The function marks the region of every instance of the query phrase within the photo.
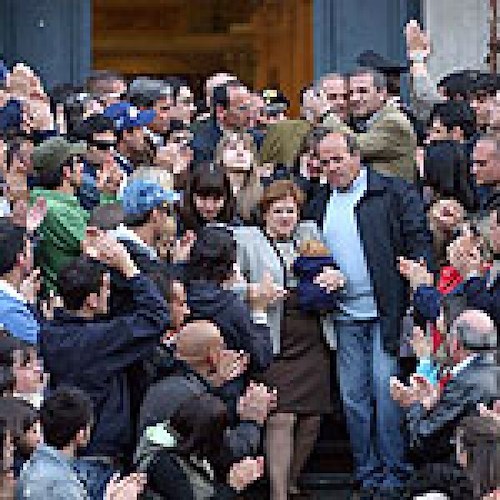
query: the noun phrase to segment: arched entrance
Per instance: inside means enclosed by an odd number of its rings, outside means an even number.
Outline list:
[[[257,89],[269,86],[279,86],[292,101],[292,113],[297,115],[299,90],[313,80],[313,36],[312,32],[313,0],[153,0],[132,2],[125,0],[93,0],[93,52],[92,57],[94,69],[114,69],[128,76],[139,75],[177,75],[186,78],[201,98],[202,81],[213,72],[223,70],[234,72],[246,83]]]

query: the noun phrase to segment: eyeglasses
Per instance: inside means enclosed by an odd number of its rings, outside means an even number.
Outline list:
[[[344,158],[340,157],[330,157],[332,158],[324,159],[320,159],[319,162],[322,167],[326,167],[332,164],[332,163],[339,164],[343,162],[344,160]]]
[[[248,105],[240,105],[235,107],[236,111],[243,112],[249,111],[250,110],[250,106]]]
[[[94,141],[90,144],[94,147],[99,151],[114,151],[116,147],[116,142],[98,141]]]
[[[328,101],[334,101],[343,100],[347,100],[349,96],[349,93],[327,93],[326,96]]]

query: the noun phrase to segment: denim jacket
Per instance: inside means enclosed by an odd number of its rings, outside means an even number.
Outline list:
[[[87,493],[78,478],[72,466],[69,458],[55,448],[42,444],[35,450],[30,460],[26,463],[21,472],[16,488],[15,500],[85,500],[88,498]]]

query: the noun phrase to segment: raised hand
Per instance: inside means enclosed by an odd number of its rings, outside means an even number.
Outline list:
[[[55,295],[53,291],[50,291],[48,299],[41,302],[41,310],[43,315],[45,319],[50,320],[54,319],[54,313],[55,309],[60,309],[64,308],[64,304],[62,299],[59,295]]]
[[[500,400],[496,400],[493,404],[490,410],[485,404],[481,403],[478,406],[479,412],[481,417],[489,418],[496,422],[500,425]]]
[[[414,59],[416,54],[421,54],[426,58],[430,52],[430,42],[428,34],[423,31],[416,20],[410,20],[407,24],[405,28],[406,42],[407,52],[409,59]]]
[[[419,401],[416,393],[413,388],[406,386],[402,383],[395,377],[391,377],[390,382],[390,391],[392,399],[398,403],[401,407],[406,408]]]
[[[416,261],[402,257],[398,257],[398,263],[399,271],[402,276],[409,281],[411,287],[415,290],[418,286],[425,285],[432,286],[434,281],[433,275],[427,269],[425,263]]]
[[[465,215],[465,211],[462,205],[457,200],[451,199],[442,199],[433,204],[430,210],[430,219],[431,227],[434,227],[438,230],[445,232],[451,232],[460,223],[464,220]]]
[[[41,276],[40,269],[34,269],[28,277],[23,280],[19,287],[19,291],[30,304],[35,304],[39,293],[41,288]]]
[[[422,329],[418,326],[414,326],[410,343],[415,354],[418,359],[427,358],[431,357],[432,351],[432,339],[426,335]]]
[[[172,253],[172,259],[174,263],[185,262],[189,260],[190,253],[196,239],[196,233],[193,231],[186,231],[183,237],[177,240],[174,245]]]
[[[82,244],[82,251],[90,257],[119,271],[128,278],[133,276],[139,272],[130,256],[125,246],[107,233],[91,226],[86,229],[86,234]]]
[[[34,204],[28,211],[26,219],[26,228],[28,232],[32,233],[36,231],[39,227],[43,221],[47,213],[48,208],[45,198],[40,196],[36,200]]]
[[[217,367],[217,371],[211,380],[215,386],[220,387],[231,380],[235,379],[244,374],[248,367],[250,359],[249,355],[242,351],[238,351],[227,349],[225,349],[220,351]]]

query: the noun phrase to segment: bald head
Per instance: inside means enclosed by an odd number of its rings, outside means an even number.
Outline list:
[[[497,332],[495,324],[488,314],[479,310],[466,310],[459,315],[452,324],[451,331],[457,333],[461,344],[466,348],[471,349],[491,349],[496,347],[497,343]]]
[[[200,363],[207,363],[207,359],[210,354],[223,348],[224,343],[220,331],[216,325],[208,321],[194,321],[185,325],[179,333],[177,337],[176,346],[176,356],[192,365],[197,365]]]

